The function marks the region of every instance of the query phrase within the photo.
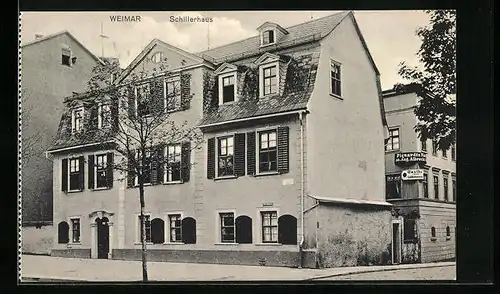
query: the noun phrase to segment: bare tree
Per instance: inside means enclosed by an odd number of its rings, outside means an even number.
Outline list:
[[[33,107],[28,105],[27,100],[26,102],[28,96],[25,89],[22,89],[21,94],[21,100],[22,110],[20,114],[19,114],[22,121],[21,130],[22,139],[21,150],[21,154],[23,167],[32,159],[36,156],[39,156],[43,154],[40,144],[42,139],[42,133],[38,132],[32,133],[27,133],[26,131],[30,123],[33,118],[32,115]]]
[[[142,265],[143,281],[148,281],[146,234],[146,219],[144,214],[145,202],[145,183],[160,180],[164,172],[178,175],[185,172],[189,172],[191,165],[189,160],[174,163],[171,156],[164,156],[163,152],[166,146],[182,143],[182,148],[188,148],[188,152],[202,145],[202,136],[196,127],[189,125],[187,121],[180,122],[174,117],[177,110],[188,109],[192,95],[189,89],[190,75],[182,71],[174,72],[167,70],[168,66],[161,64],[153,70],[154,74],[147,74],[144,70],[128,76],[125,82],[120,83],[109,78],[118,73],[117,65],[109,64],[99,65],[94,69],[94,74],[88,83],[89,91],[83,102],[90,111],[90,123],[97,121],[99,129],[109,127],[112,135],[108,132],[82,132],[79,136],[89,136],[85,139],[96,141],[97,135],[105,148],[110,145],[105,145],[109,140],[116,156],[112,162],[107,163],[115,170],[120,171],[121,176],[120,181],[127,179],[128,186],[138,186],[140,205],[140,212],[142,255]],[[164,83],[168,78],[174,78],[174,83]],[[151,179],[154,170],[158,179]]]

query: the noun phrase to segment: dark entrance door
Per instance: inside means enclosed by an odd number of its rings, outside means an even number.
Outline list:
[[[103,219],[98,218],[96,219],[97,229],[97,236],[98,254],[98,258],[101,259],[106,259],[108,258],[109,246],[109,228],[108,224],[109,220],[105,217],[101,218]]]
[[[401,263],[401,231],[400,224],[395,222],[394,221],[392,230],[393,238],[393,244],[392,248],[393,252],[392,251],[393,260],[393,264],[397,264]]]

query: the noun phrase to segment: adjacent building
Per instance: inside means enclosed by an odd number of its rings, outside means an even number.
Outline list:
[[[389,138],[385,146],[386,184],[386,198],[388,202],[392,203],[399,219],[394,221],[396,226],[400,226],[402,231],[401,254],[401,262],[405,263],[422,262],[428,262],[451,259],[455,258],[456,200],[456,150],[454,146],[449,150],[443,151],[437,150],[437,144],[434,140],[421,141],[414,129],[417,121],[414,111],[419,102],[420,95],[433,95],[422,91],[418,85],[410,85],[397,90],[387,90],[383,92],[384,104],[389,131]]]
[[[93,68],[102,61],[92,53],[67,31],[45,36],[37,35],[35,40],[22,44],[20,50],[21,61],[20,66],[22,113],[23,124],[22,129],[23,146],[22,171],[22,218],[24,224],[45,221],[52,222],[52,198],[53,193],[52,172],[52,162],[45,157],[45,152],[51,145],[56,135],[61,115],[64,109],[63,99],[76,91],[84,91]]]
[[[167,60],[170,75],[159,83],[145,83],[145,88],[165,95],[165,101],[174,101],[169,109],[171,119],[196,127],[204,134],[202,148],[193,148],[188,141],[157,148],[157,154],[170,158],[175,169],[158,166],[151,169],[145,189],[145,202],[148,219],[146,229],[149,260],[285,266],[326,267],[392,263],[391,204],[384,200],[384,139],[387,132],[378,72],[352,12],[343,12],[287,28],[267,21],[257,28],[257,36],[199,53],[191,53],[154,39],[114,82],[125,85],[131,76],[139,71],[158,72],[158,63]],[[139,225],[140,208],[136,178],[108,168],[106,163],[118,159],[112,147],[103,149],[102,138],[113,139],[113,127],[98,123],[105,104],[99,104],[98,112],[93,114],[87,107],[95,101],[89,92],[67,97],[57,137],[48,153],[53,161],[54,223],[58,229],[52,255],[91,258],[140,259],[141,253]],[[100,134],[94,137],[78,136],[79,131]],[[176,87],[181,89],[173,97],[169,89]],[[140,100],[141,87],[134,92]]]

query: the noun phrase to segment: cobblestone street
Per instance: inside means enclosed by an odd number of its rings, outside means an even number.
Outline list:
[[[414,269],[404,269],[392,271],[384,271],[364,273],[344,275],[326,278],[318,279],[316,280],[387,280],[456,280],[456,266],[446,266],[444,267],[418,268]]]

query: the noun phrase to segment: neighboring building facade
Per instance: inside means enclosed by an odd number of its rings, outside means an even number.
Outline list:
[[[416,94],[421,92],[419,87],[410,85],[401,90],[387,90],[383,92],[384,102],[389,131],[389,138],[386,145],[386,199],[393,204],[400,219],[403,232],[402,247],[402,262],[406,263],[421,262],[430,262],[455,258],[456,200],[456,150],[454,146],[449,150],[444,152],[437,150],[436,144],[431,140],[422,143],[413,127],[418,123],[414,111],[421,98]],[[405,174],[412,174],[405,176],[403,171],[411,170]]]
[[[379,81],[379,74],[367,49],[352,12],[344,12],[287,28],[268,22],[258,28],[258,36],[196,54],[186,52],[154,39],[122,74],[116,83],[124,83],[136,70],[157,71],[156,60],[168,60],[169,70],[178,74],[158,85],[167,96],[170,82],[180,84],[179,105],[173,109],[171,119],[198,127],[205,138],[201,148],[190,148],[189,141],[159,149],[163,156],[169,155],[181,164],[190,163],[190,168],[172,174],[160,167],[151,173],[150,186],[145,187],[145,204],[148,217],[147,234],[149,260],[317,267],[327,267],[386,263],[391,262],[391,204],[385,201],[383,144],[386,125]],[[58,225],[58,239],[52,251],[52,255],[123,259],[140,259],[139,206],[138,189],[134,187],[134,178],[129,175],[126,181],[116,181],[125,176],[94,163],[116,160],[113,150],[95,150],[97,141],[81,141],[71,134],[80,102],[90,97],[76,95],[67,99],[67,108],[55,143],[49,151],[53,159],[54,175],[54,223]],[[112,129],[97,128],[88,131],[112,133]],[[83,120],[92,120],[89,113]],[[98,173],[102,186],[97,185]]]
[[[37,35],[37,39],[21,45],[21,63],[20,68],[21,82],[22,115],[23,123],[22,130],[23,146],[26,150],[22,162],[22,216],[24,224],[43,221],[48,222],[52,221],[52,170],[52,163],[45,156],[45,152],[51,145],[57,132],[60,118],[64,108],[63,99],[76,91],[84,91],[92,70],[101,61],[86,48],[67,31],[45,36]]]

